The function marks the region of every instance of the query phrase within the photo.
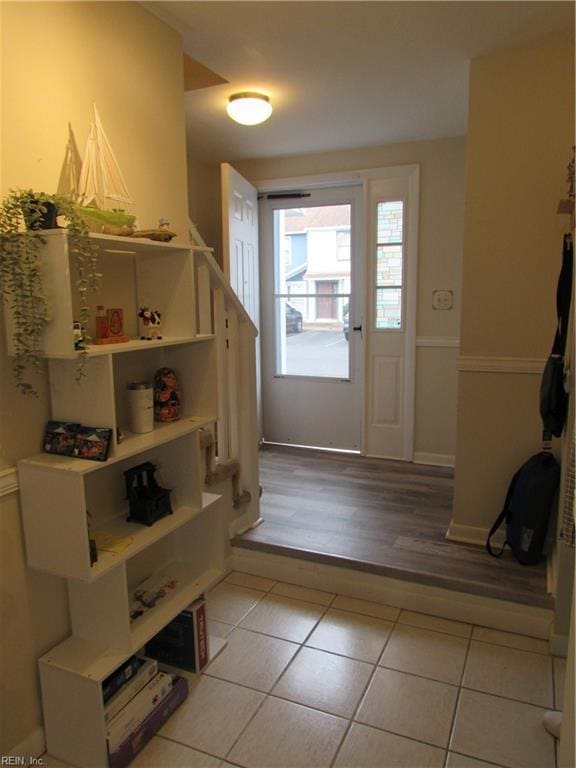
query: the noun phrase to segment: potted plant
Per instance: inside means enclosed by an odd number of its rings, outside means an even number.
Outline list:
[[[97,246],[90,240],[87,227],[80,214],[79,206],[70,198],[62,195],[39,193],[29,190],[11,190],[0,206],[0,292],[13,320],[14,361],[13,368],[17,388],[24,394],[38,394],[27,379],[29,371],[41,370],[41,338],[49,319],[49,309],[43,288],[40,264],[40,248],[45,241],[41,231],[57,227],[56,216],[64,220],[69,237],[69,249],[72,257],[75,285],[79,295],[79,322],[86,340],[86,330],[89,317],[88,291],[98,289],[100,275],[97,264]],[[86,352],[80,353],[77,371],[78,381],[84,374]]]

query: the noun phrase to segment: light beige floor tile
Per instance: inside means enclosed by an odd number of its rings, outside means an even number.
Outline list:
[[[398,620],[399,623],[446,633],[468,638],[472,631],[472,625],[465,623],[406,610],[402,610]]]
[[[234,628],[234,625],[214,620],[208,619],[208,630],[210,635],[221,638],[227,638]]]
[[[471,641],[462,686],[469,688],[546,707],[553,707],[552,680],[552,658],[544,655],[486,643]]]
[[[378,668],[369,686],[355,719],[363,724],[370,725],[401,735],[441,747],[447,747],[458,690],[456,687],[387,669]]]
[[[329,606],[335,597],[333,593],[307,588],[301,586],[278,582],[271,591],[275,594],[309,602],[324,606]]]
[[[277,583],[274,580],[237,571],[234,571],[225,578],[224,583],[231,584],[261,591],[268,592]]]
[[[359,724],[354,723],[346,737],[334,764],[334,768],[443,768],[445,755],[444,750]]]
[[[342,596],[337,596],[332,604],[332,608],[363,614],[377,618],[395,621],[400,613],[400,609],[383,604]]]
[[[481,627],[474,627],[471,639],[499,645],[542,654],[550,655],[548,641],[532,637]]]
[[[546,732],[542,725],[542,716],[546,710],[534,706],[472,691],[462,690],[456,716],[454,732],[450,746],[451,750],[511,768],[553,768],[555,762],[553,737]]]
[[[219,768],[220,759],[197,751],[181,744],[162,738],[154,737],[139,754],[131,764],[131,768],[158,768],[164,766],[171,768]]]
[[[419,675],[444,682],[459,685],[464,664],[468,642],[465,638],[404,625],[396,625],[387,644],[379,663],[382,666]]]
[[[263,597],[262,592],[221,582],[207,594],[207,612],[208,618],[227,623],[238,624],[246,615]]]
[[[372,665],[315,649],[304,647],[291,662],[272,691],[272,695],[277,696],[339,716],[351,718],[364,691],[373,670]]]
[[[555,697],[554,705],[555,709],[562,710],[563,706],[566,664],[566,659],[558,657],[553,657],[554,673],[554,699]]]
[[[206,669],[205,674],[267,692],[272,688],[298,649],[298,645],[284,640],[239,629],[236,629],[230,636],[226,647]]]
[[[160,730],[160,735],[194,748],[224,758],[231,747],[264,699],[264,694],[215,678],[202,675],[197,683],[191,685],[188,697]]]
[[[449,752],[447,761],[446,768],[494,768],[495,764],[486,762],[462,755],[451,752]]]
[[[292,703],[269,697],[260,709],[227,757],[229,761],[251,768],[328,768],[336,752],[347,726],[346,720]]]
[[[250,613],[241,623],[241,627],[295,642],[303,643],[320,618],[324,611],[323,607],[309,603],[269,594]]]
[[[377,662],[393,627],[392,623],[372,617],[339,610],[329,609],[306,642],[308,646],[372,663]]]

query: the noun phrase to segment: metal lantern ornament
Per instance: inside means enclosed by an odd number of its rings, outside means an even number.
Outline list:
[[[171,368],[164,367],[155,372],[154,379],[154,417],[157,422],[172,422],[180,419],[180,405],[181,395],[180,388],[176,374]]]

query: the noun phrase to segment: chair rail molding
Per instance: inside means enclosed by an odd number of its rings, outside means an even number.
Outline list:
[[[457,362],[458,371],[463,372],[504,373],[541,375],[547,359],[535,358],[503,357],[460,355]]]
[[[459,337],[443,336],[416,336],[416,347],[447,348],[460,348],[460,341]]]

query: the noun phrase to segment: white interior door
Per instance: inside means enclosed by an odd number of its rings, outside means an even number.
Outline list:
[[[221,171],[224,271],[232,287],[240,299],[256,327],[260,328],[259,305],[258,231],[258,215],[257,190],[229,164],[222,163]]]
[[[229,164],[221,163],[222,224],[224,272],[257,329],[260,330],[260,304],[258,200],[257,189]],[[261,352],[260,337],[258,336],[255,343],[256,371],[257,420],[258,440],[262,435],[261,374]]]
[[[263,437],[269,442],[360,451],[362,434],[362,305],[363,221],[362,190],[357,186],[312,190],[299,197],[271,195],[260,203],[260,230],[262,321],[262,377]]]

